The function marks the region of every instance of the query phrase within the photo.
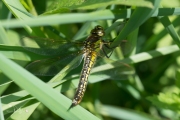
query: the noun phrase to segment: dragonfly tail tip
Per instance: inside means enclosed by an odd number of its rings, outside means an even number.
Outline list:
[[[70,107],[69,107],[67,111],[68,111],[72,108],[76,106],[76,104],[72,103]]]

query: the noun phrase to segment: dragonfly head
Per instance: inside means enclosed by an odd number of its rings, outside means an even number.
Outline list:
[[[105,35],[103,27],[100,26],[100,25],[96,25],[98,26],[95,26],[95,28],[91,30],[91,35],[94,35],[98,37],[101,37]]]

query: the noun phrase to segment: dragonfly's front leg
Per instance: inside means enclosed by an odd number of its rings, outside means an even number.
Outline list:
[[[108,58],[112,55],[114,48],[111,48],[110,45],[111,41],[107,42],[106,42],[103,40],[101,44],[101,47],[100,47],[102,50],[105,56]],[[109,56],[104,49],[104,47],[102,46],[104,46],[112,51],[110,53]]]

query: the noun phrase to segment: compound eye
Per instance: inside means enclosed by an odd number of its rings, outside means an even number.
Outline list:
[[[98,30],[98,34],[97,32],[98,36],[102,36],[100,37],[104,36],[104,33],[101,29],[99,32]]]
[[[98,24],[95,28],[95,29],[102,30],[103,28],[99,25]]]
[[[90,33],[95,34],[96,34],[96,31],[93,31]]]

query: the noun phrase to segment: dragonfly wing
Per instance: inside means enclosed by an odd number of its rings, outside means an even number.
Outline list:
[[[124,55],[127,55],[132,52],[133,48],[133,46],[130,41],[126,40],[122,40],[120,44],[120,47]]]
[[[21,43],[24,48],[25,49],[32,52],[43,55],[48,55],[50,56],[54,55],[67,54],[69,52],[74,52],[78,50],[80,49],[76,49],[82,44],[83,46],[83,44],[79,42],[80,43],[76,42],[78,43],[72,42],[68,42],[64,40],[55,40],[47,38],[31,37],[24,37],[21,39]]]
[[[72,54],[67,57],[63,58],[58,57],[46,59],[40,60],[35,61],[26,66],[26,69],[32,73],[36,75],[45,76],[53,76],[60,72],[63,68],[68,66],[68,69],[69,71],[79,66],[83,58],[83,55],[78,55],[77,57],[77,54],[75,55]],[[75,58],[76,61],[72,63],[72,62]],[[62,71],[65,72],[67,71]]]
[[[109,78],[116,80],[124,80],[128,78],[129,76],[133,76],[135,73],[133,68],[129,65],[125,63],[117,61],[112,60],[107,58],[105,58],[97,60],[96,65],[93,69],[92,72],[93,75],[97,75],[98,77],[106,79],[111,79]]]
[[[125,56],[131,53],[133,49],[133,45],[131,44],[132,43],[127,40],[122,40],[120,44],[116,47],[115,48],[111,48],[110,45],[112,42],[113,41],[108,42],[104,42],[103,45],[100,55],[103,56],[111,56],[111,55],[115,49],[116,48],[120,48],[121,51],[124,56],[125,54]]]

